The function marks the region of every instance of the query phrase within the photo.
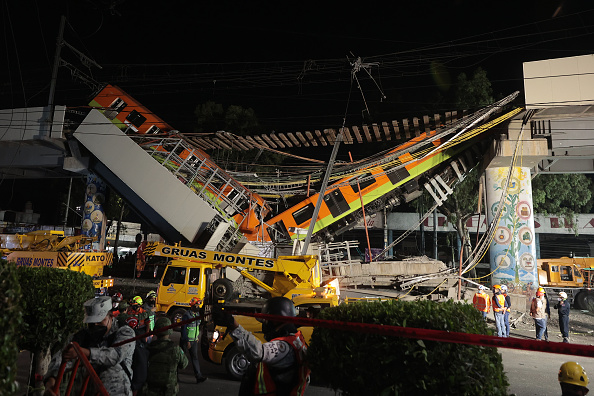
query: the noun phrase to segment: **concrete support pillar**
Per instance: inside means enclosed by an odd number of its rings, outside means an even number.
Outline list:
[[[104,208],[107,186],[99,177],[92,173],[87,176],[87,184],[82,223],[82,235],[93,237],[98,237],[90,249],[101,251],[105,250],[105,231],[106,225]]]
[[[536,259],[536,250],[530,169],[526,167],[514,167],[508,188],[506,192],[506,178],[509,171],[509,167],[496,167],[485,170],[488,220],[491,223],[498,211],[498,207],[502,194],[505,194],[504,206],[499,219],[495,219],[497,226],[495,234],[490,246],[490,262],[492,274],[491,284],[506,284],[511,293],[532,296],[538,286],[538,281]]]

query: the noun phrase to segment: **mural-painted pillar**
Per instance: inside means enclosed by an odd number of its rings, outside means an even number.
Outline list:
[[[504,207],[499,220],[494,237],[490,246],[490,262],[492,274],[491,284],[506,284],[511,293],[533,296],[538,285],[538,276],[536,262],[536,251],[533,208],[530,169],[525,167],[514,167],[507,192],[505,192],[506,185],[506,178],[510,168],[501,168],[489,168],[485,171],[486,181],[488,216],[488,221],[491,222],[497,213],[499,202],[503,193],[506,193],[506,198],[503,203]]]
[[[93,243],[92,249],[100,251],[105,250],[105,230],[106,224],[105,220],[104,207],[107,186],[103,181],[94,174],[90,173],[87,178],[86,196],[83,213],[82,226],[82,235],[93,237],[97,237],[97,241]]]

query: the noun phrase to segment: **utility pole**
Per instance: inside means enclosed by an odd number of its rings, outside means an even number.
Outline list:
[[[56,48],[54,60],[50,85],[50,89],[48,101],[49,115],[49,128],[48,139],[51,135],[53,126],[54,116],[54,108],[55,92],[57,80],[58,70],[60,65],[61,55],[61,50],[63,46],[64,42],[63,38],[66,19],[66,16],[61,16],[59,30],[56,44]]]

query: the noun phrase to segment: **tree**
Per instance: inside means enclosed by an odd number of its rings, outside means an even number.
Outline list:
[[[222,130],[240,135],[248,135],[257,132],[260,127],[257,117],[253,109],[249,108],[244,108],[237,105],[232,105],[226,108],[221,104],[210,101],[197,106],[194,112],[197,119],[197,124],[196,131],[203,133],[213,133]]]
[[[592,191],[593,187],[592,180],[583,174],[539,174],[532,182],[532,192],[534,211],[546,215],[558,215],[570,220],[574,230],[577,236],[578,230],[575,219],[577,213],[590,213],[594,204],[594,199]]]
[[[492,94],[491,84],[486,75],[486,71],[479,67],[473,73],[472,79],[468,79],[465,73],[461,73],[457,78],[457,82],[455,92],[455,100],[458,108],[465,109],[470,109],[484,107],[493,103],[494,101]]]
[[[0,339],[0,394],[5,395],[15,394],[17,390],[16,376],[17,370],[17,361],[19,350],[17,346],[17,342],[22,330],[22,309],[20,303],[22,296],[17,274],[17,269],[15,265],[0,258],[0,301],[2,301],[2,308],[0,311],[0,328],[2,328],[3,335]]]
[[[477,166],[470,171],[465,177],[463,181],[453,188],[453,192],[447,199],[438,209],[442,213],[447,217],[448,221],[452,223],[461,241],[463,241],[463,262],[472,258],[472,252],[469,232],[466,223],[469,218],[476,214],[478,203],[479,174]],[[475,277],[474,269],[472,270],[471,277]]]
[[[205,103],[198,105],[194,113],[197,118],[197,124],[196,131],[204,133],[209,132],[213,133],[222,130],[243,136],[248,135],[252,135],[259,131],[261,127],[255,112],[253,109],[235,105],[231,105],[226,108],[221,104],[210,101]],[[227,170],[246,172],[265,172],[269,171],[269,167],[260,165],[277,165],[282,163],[284,157],[278,154],[260,149],[243,151],[239,150],[221,150],[212,156],[214,161]]]
[[[33,353],[33,371],[30,376],[29,383],[38,389],[44,384],[36,380],[34,373],[46,374],[51,352],[62,347],[70,335],[81,328],[84,316],[83,303],[94,296],[92,278],[86,274],[64,269],[37,267],[18,267],[18,277],[21,289],[27,291],[22,298],[22,310],[24,314],[24,324],[18,344],[20,349],[24,349]]]

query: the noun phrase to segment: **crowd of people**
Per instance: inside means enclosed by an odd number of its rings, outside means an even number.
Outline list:
[[[492,288],[492,297],[487,294],[488,288],[482,285],[478,289],[473,298],[473,305],[480,312],[486,322],[488,314],[492,308],[493,310],[497,336],[502,337],[509,337],[510,329],[511,298],[508,294],[508,289],[506,285],[494,285]],[[534,321],[537,340],[543,340],[548,341],[548,333],[547,322],[551,315],[550,308],[550,303],[544,288],[539,287],[536,292],[536,296],[531,300],[530,315]],[[558,295],[557,302],[553,307],[558,310],[560,332],[565,343],[569,343],[569,321],[570,305],[567,294],[561,290]]]
[[[156,318],[156,291],[151,291],[143,298],[137,295],[126,301],[121,293],[115,293],[112,297],[104,296],[93,298],[84,303],[85,315],[84,322],[86,326],[74,335],[71,340],[79,345],[81,351],[94,369],[108,393],[112,395],[140,396],[149,395],[176,395],[178,391],[177,371],[188,366],[188,359],[184,352],[187,342],[177,345],[169,338],[172,333],[171,322],[167,317]],[[62,361],[67,361],[66,374],[61,383],[62,388],[68,384],[70,371],[78,354],[70,342],[67,347],[53,356],[44,379],[45,395],[55,395],[55,386]],[[80,367],[74,379],[75,389],[83,389],[83,380],[88,374]],[[199,321],[196,319],[192,337],[197,339]],[[182,333],[187,339],[190,325],[182,326]],[[190,353],[194,365],[198,364],[197,355]],[[153,331],[156,335],[142,336]],[[200,383],[207,378],[200,375]],[[136,341],[128,342],[136,337]]]
[[[170,338],[173,326],[166,316],[155,318],[154,292],[150,292],[144,300],[138,295],[126,301],[119,292],[112,297],[101,296],[86,301],[84,305],[86,326],[72,337],[93,368],[109,395],[143,396],[178,395],[178,370],[183,369],[192,361],[197,384],[207,380],[201,372],[197,355],[200,299],[191,299],[190,308],[182,320],[180,344],[176,345]],[[230,314],[215,315],[215,322],[227,325],[232,336],[240,349],[253,364],[253,368],[245,377],[240,389],[240,395],[268,394],[273,395],[302,395],[309,381],[309,370],[305,363],[306,344],[302,335],[293,324],[263,320],[263,332],[268,342],[262,343],[252,334],[244,330]],[[52,396],[63,393],[73,373],[72,368],[78,355],[70,342],[67,347],[53,356],[47,373],[44,378],[45,396]],[[273,315],[296,316],[296,311],[292,301],[284,297],[271,298],[265,305],[263,312]],[[81,365],[74,377],[74,389],[77,395],[87,387],[84,382],[89,375]],[[60,389],[55,389],[61,362],[67,362],[65,374],[61,381]],[[97,391],[91,382],[87,391],[96,395]],[[155,336],[144,337],[147,331],[155,329]]]

